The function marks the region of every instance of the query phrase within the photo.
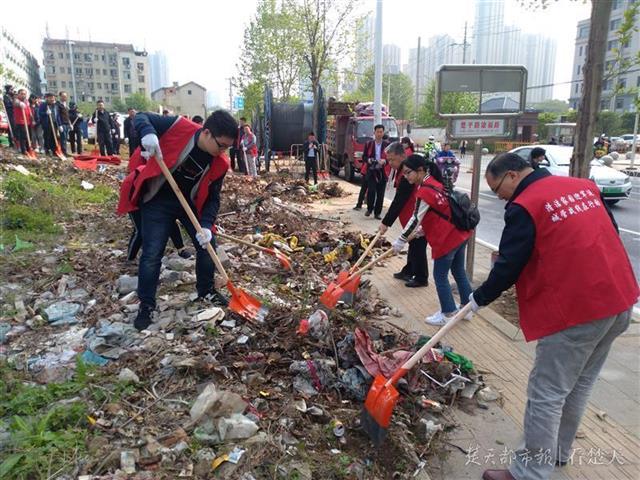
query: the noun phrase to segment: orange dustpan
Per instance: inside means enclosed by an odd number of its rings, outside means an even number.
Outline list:
[[[357,269],[366,258],[373,248],[383,233],[379,230],[355,264],[347,271],[343,271],[339,272],[336,280],[338,283],[343,282]],[[344,292],[340,300],[345,303],[350,305],[353,304],[354,298],[360,283],[360,276],[356,276],[352,281],[346,282],[343,288]]]
[[[24,126],[26,134],[27,140],[27,154],[26,152],[27,157],[33,159],[37,159],[37,157],[34,151],[33,151],[30,137],[29,128],[26,117],[25,111],[26,110],[22,109],[22,114],[24,122]]]
[[[384,252],[378,257],[372,260],[363,267],[353,273],[343,281],[338,283],[332,282],[327,286],[327,288],[320,298],[320,302],[328,308],[333,309],[341,298],[344,292],[344,287],[365,271],[371,268],[376,264],[386,258],[387,258],[395,253],[391,247],[390,249]]]
[[[291,261],[286,255],[275,248],[269,248],[254,244],[245,240],[222,233],[218,232],[217,235],[222,238],[262,251],[268,254],[276,257],[279,261],[283,268],[290,270],[292,269]]]
[[[229,309],[248,320],[253,321],[263,322],[268,313],[268,309],[262,305],[260,301],[241,289],[233,285],[228,276],[224,268],[211,244],[207,243],[206,249],[214,262],[215,266],[226,282],[226,286],[231,294],[231,298],[229,304]],[[156,156],[155,159],[163,173],[194,227],[198,233],[202,233],[202,228],[199,222],[167,167],[162,158]]]
[[[57,133],[58,133],[53,122],[51,109],[47,108],[47,113],[52,131],[52,133],[56,146],[55,151],[55,155],[62,160],[67,160],[63,153],[60,146],[58,139]]]
[[[465,316],[469,313],[472,306],[468,303],[450,320],[423,346],[406,361],[393,375],[389,380],[382,375],[378,373],[369,391],[361,415],[361,425],[376,447],[380,446],[384,440],[390,423],[394,408],[399,400],[399,393],[395,387],[399,379],[403,377],[425,354],[439,342],[441,338]]]

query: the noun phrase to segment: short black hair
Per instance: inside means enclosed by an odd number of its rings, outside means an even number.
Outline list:
[[[240,117],[240,121],[246,122],[246,117],[242,116],[244,117]]]
[[[195,123],[202,124],[204,121],[203,117],[198,115],[194,115],[191,120]]]
[[[97,100],[96,104],[100,103],[104,103],[104,100],[100,99],[98,100]]]
[[[162,114],[168,114],[170,113],[168,109],[163,109]]]
[[[531,167],[530,163],[515,153],[502,153],[492,159],[487,166],[486,173],[491,174],[492,177],[496,178],[504,174],[508,171],[514,171],[519,172]]]
[[[50,92],[46,93],[45,94],[45,98],[55,97],[55,94]]]
[[[421,168],[427,172],[427,163],[425,157],[419,154],[413,154],[404,159],[403,165],[409,169],[415,171]]]
[[[382,128],[384,130],[385,128],[383,124],[376,124],[374,127],[374,131],[380,128]]]
[[[134,110],[136,110],[132,107],[128,107],[127,110],[128,112]]]
[[[223,110],[216,110],[206,120],[203,126],[206,129],[214,136],[223,136],[231,139],[235,139],[237,135],[238,124],[234,117],[227,111]]]
[[[536,147],[532,149],[531,154],[531,158],[536,158],[542,156],[543,156],[547,153],[546,152],[543,148],[539,147]]]
[[[312,131],[308,133],[308,136],[315,136],[315,133]]]
[[[385,151],[387,154],[391,153],[395,155],[402,156],[406,155],[405,154],[405,150],[401,142],[397,141],[391,143],[386,147]]]

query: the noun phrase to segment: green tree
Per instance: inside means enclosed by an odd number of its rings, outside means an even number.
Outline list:
[[[436,87],[435,80],[432,80],[427,87],[426,95],[424,103],[419,107],[417,119],[418,124],[427,127],[446,127],[447,121],[439,117],[436,111],[435,92]],[[452,113],[464,113],[477,111],[479,102],[477,96],[471,93],[461,92],[463,93],[449,93],[442,99],[441,108],[443,112]]]
[[[388,107],[391,115],[399,119],[407,119],[411,118],[414,92],[411,80],[407,75],[401,73],[399,74],[384,74],[382,83],[383,87],[383,103],[389,103]],[[375,70],[372,65],[363,75],[358,90],[345,96],[345,100],[350,101],[373,101],[374,95]]]
[[[248,119],[252,118],[254,112],[259,109],[262,104],[264,96],[264,83],[257,81],[249,83],[242,88],[242,92],[244,99],[244,109],[240,112],[240,116],[244,116]]]
[[[303,64],[303,53],[304,45],[302,29],[303,25],[292,0],[283,0],[279,3],[274,0],[259,0],[256,13],[245,30],[242,52],[237,68],[239,73],[237,82],[243,91],[252,83],[271,84],[274,90],[275,98],[283,102],[291,101],[297,89]]]
[[[340,60],[349,56],[349,52],[353,49],[354,26],[358,19],[353,13],[356,9],[358,0],[302,0],[301,4],[296,6],[297,17],[303,26],[303,58],[306,65],[306,72],[310,81],[314,99],[313,110],[313,130],[317,132],[319,107],[317,100],[321,82],[327,74]]]
[[[537,133],[540,139],[547,139],[549,135],[548,128],[546,125],[548,123],[555,123],[558,119],[558,114],[553,112],[543,112],[538,115],[538,120]]]
[[[566,112],[569,106],[567,101],[558,100],[554,99],[550,99],[542,102],[533,103],[528,106],[536,110],[543,112],[552,112],[561,113]]]
[[[596,135],[604,133],[608,136],[618,136],[621,132],[621,117],[618,113],[610,111],[605,110],[598,113],[596,121],[595,129]]]
[[[112,103],[112,110],[124,113],[130,108],[133,108],[137,111],[148,111],[157,112],[159,105],[158,103],[150,99],[142,93],[134,93],[123,101],[119,98],[115,98]]]

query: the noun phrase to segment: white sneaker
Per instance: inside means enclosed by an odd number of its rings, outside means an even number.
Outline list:
[[[434,314],[425,318],[425,322],[428,324],[435,326],[442,326],[446,324],[449,320],[449,318],[445,316],[442,312],[443,311],[439,311]]]

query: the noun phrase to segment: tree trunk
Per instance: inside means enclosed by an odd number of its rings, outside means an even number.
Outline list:
[[[590,165],[593,155],[593,139],[597,114],[600,106],[604,71],[604,62],[606,50],[609,21],[612,5],[610,1],[592,0],[591,19],[586,61],[583,70],[584,85],[578,113],[574,151],[571,162],[570,171],[570,176],[586,178],[589,176]]]
[[[312,130],[318,135],[319,108],[318,101],[319,88],[319,82],[313,81],[312,79],[313,106],[312,113]]]

